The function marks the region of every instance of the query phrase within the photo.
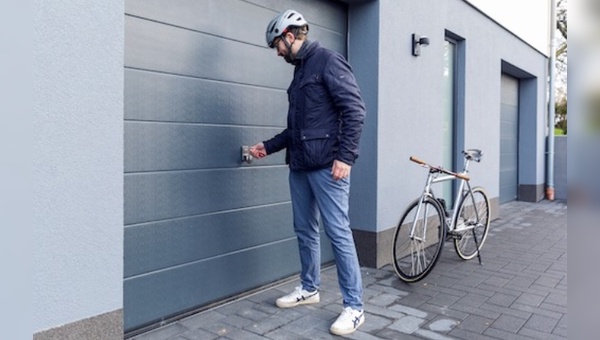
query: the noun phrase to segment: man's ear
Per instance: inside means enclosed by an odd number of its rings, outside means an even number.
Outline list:
[[[285,33],[285,37],[288,38],[290,38],[286,40],[291,44],[296,40],[296,38],[293,33],[288,31],[288,32]]]

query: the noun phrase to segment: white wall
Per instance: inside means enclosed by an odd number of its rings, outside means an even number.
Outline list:
[[[122,308],[123,223],[123,3],[119,0],[84,2],[60,0],[50,2],[34,0],[34,139],[33,166],[34,210],[33,227],[34,242],[33,253],[33,333]]]
[[[550,54],[550,33],[551,1],[547,0],[505,0],[501,1],[479,0],[466,0],[512,32],[547,56]]]
[[[413,155],[435,164],[442,159],[441,139],[443,103],[443,44],[447,30],[465,39],[465,100],[464,104],[465,124],[465,148],[481,148],[485,154],[481,163],[472,164],[470,171],[474,180],[472,184],[485,187],[491,199],[499,197],[500,95],[501,60],[505,61],[529,73],[537,79],[532,108],[527,114],[533,122],[530,141],[523,148],[531,152],[529,176],[522,184],[538,185],[544,182],[544,159],[543,138],[545,110],[544,99],[547,72],[546,59],[539,51],[532,49],[463,1],[446,1],[426,0],[402,2],[394,0],[380,0],[380,47],[377,110],[377,232],[393,227],[398,220],[398,214],[422,191],[427,172],[408,160]],[[430,37],[430,45],[422,48],[420,57],[414,57],[411,53],[411,33]]]

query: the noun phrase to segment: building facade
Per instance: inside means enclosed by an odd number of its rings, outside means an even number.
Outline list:
[[[43,339],[62,332],[75,333],[83,329],[132,334],[297,273],[299,266],[283,152],[249,164],[241,161],[240,148],[268,138],[284,129],[287,110],[286,90],[294,70],[265,46],[264,29],[269,20],[284,9],[293,8],[304,14],[310,25],[309,38],[348,56],[368,109],[358,159],[352,171],[351,222],[362,266],[381,268],[390,262],[391,234],[405,206],[419,194],[426,174],[408,160],[411,155],[451,168],[462,166],[460,150],[471,148],[483,149],[483,161],[471,167],[473,183],[487,188],[495,217],[501,216],[500,204],[514,199],[536,201],[543,199],[547,105],[547,55],[465,0],[409,1],[381,0],[317,1],[221,0],[191,1],[129,0],[82,6],[62,1],[54,5],[36,1],[36,76],[42,80],[36,94],[36,188],[35,240],[36,244],[34,280],[34,337]],[[332,257],[327,238],[322,234],[322,261],[330,262]],[[415,36],[430,38],[416,56],[413,50]],[[440,195],[450,196],[452,187],[440,188]]]

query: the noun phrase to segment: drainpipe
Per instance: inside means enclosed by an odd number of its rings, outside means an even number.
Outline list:
[[[549,74],[549,88],[548,111],[548,131],[547,150],[546,173],[546,199],[550,201],[554,201],[554,133],[555,99],[555,57],[556,51],[555,42],[556,20],[556,0],[551,0],[551,11],[550,43]]]

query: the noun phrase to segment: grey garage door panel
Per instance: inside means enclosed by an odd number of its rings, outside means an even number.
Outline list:
[[[252,287],[257,287],[291,275],[299,271],[299,262],[297,242],[294,238],[286,241],[252,249],[186,265],[176,267],[149,275],[145,275],[124,280],[124,314],[126,330],[152,320],[156,320],[233,295],[246,291]]]
[[[514,138],[511,138],[507,137],[505,138],[501,138],[501,142],[506,148],[500,156],[509,155],[513,158],[512,159],[506,158],[502,159],[505,161],[509,162],[508,164],[510,167],[517,168],[516,157],[517,159],[517,153],[513,150],[517,150],[518,146],[518,140]],[[513,149],[508,149],[509,147]]]
[[[160,24],[147,20],[126,16],[125,21],[125,67],[135,68],[216,80],[284,89],[288,88],[292,75],[292,71],[289,65],[276,59],[273,51],[267,48],[246,44],[172,26]]]
[[[516,183],[516,177],[514,176],[514,172],[518,170],[517,164],[513,161],[516,156],[517,155],[510,153],[512,154],[506,153],[508,154],[500,154],[500,171],[512,171],[514,179],[512,181],[514,180]]]
[[[513,175],[516,169],[510,168],[505,169],[499,172],[500,183],[501,183],[499,190],[500,196],[506,201],[515,200],[517,197],[517,187],[518,185],[516,177]]]
[[[501,85],[500,128],[501,135],[500,144],[500,167],[499,186],[500,202],[503,203],[517,199],[518,178],[519,122],[519,81],[512,77],[502,74],[501,79]]]
[[[296,237],[293,228],[291,203],[284,203],[275,205],[264,206],[219,213],[138,225],[125,228],[124,239],[124,274],[125,278],[169,267],[196,261],[253,247]]]
[[[302,13],[308,20],[311,25],[317,25],[325,29],[332,31],[337,32],[341,35],[345,36],[347,25],[347,18],[346,13],[347,5],[340,1],[306,0],[244,0],[244,1],[272,9],[272,12],[267,16],[267,20],[264,24],[265,28],[269,21],[279,12],[289,9],[293,9]]]
[[[288,182],[288,167],[279,167],[255,167],[239,169],[232,169],[197,171],[183,171],[133,174],[126,174],[124,181],[124,215],[125,225],[153,221],[204,214],[214,212],[237,209],[257,205],[266,205],[290,201]]]
[[[266,24],[272,15],[270,10],[239,0],[200,1],[196,0],[179,0],[175,1],[153,0],[127,0],[125,4],[125,13],[197,31],[225,38],[265,45],[264,38]]]
[[[517,106],[504,103],[502,103],[501,106],[501,121],[504,122],[518,123],[518,104]]]
[[[257,1],[255,5],[245,1],[231,0],[210,1],[184,0],[166,2],[162,0],[128,0],[125,5],[125,13],[130,15],[149,19],[155,21],[228,39],[266,47],[265,36],[266,25],[278,12],[264,7],[264,1]],[[310,36],[320,40],[341,53],[345,53],[345,32],[347,24],[342,4],[330,2],[318,2],[313,1],[295,1],[283,7],[284,2],[279,1],[275,3],[282,10],[291,7],[303,13],[310,21]]]
[[[282,131],[282,128],[258,128],[223,126],[209,126],[193,124],[142,122],[129,122],[125,123],[124,159],[126,173],[144,171],[227,168],[239,168],[241,164],[241,145],[250,145],[267,139]],[[285,152],[281,151],[261,160],[253,161],[249,166],[278,165],[285,165]]]
[[[212,81],[202,79],[177,76],[168,74],[126,69],[124,75],[125,93],[124,104],[126,120],[172,121],[181,122],[247,125],[286,127],[287,95],[284,90]]]

